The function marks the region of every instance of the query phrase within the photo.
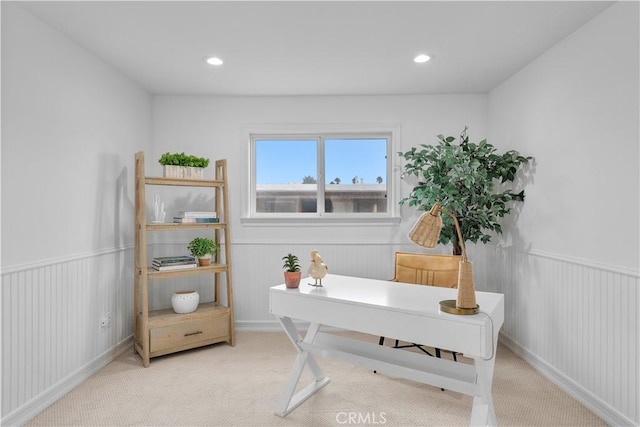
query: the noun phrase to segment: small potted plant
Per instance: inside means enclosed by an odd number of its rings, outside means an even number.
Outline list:
[[[284,270],[285,284],[287,288],[298,288],[301,278],[301,273],[300,269],[299,260],[297,256],[290,253],[281,259],[285,262],[283,266]]]
[[[199,262],[199,266],[205,266],[210,264],[211,260],[211,256],[215,254],[219,247],[217,243],[211,238],[196,237],[187,246],[192,256],[197,257]]]
[[[173,153],[167,152],[160,157],[159,162],[163,167],[163,176],[173,178],[204,179],[204,170],[209,164],[209,159],[192,155],[188,155],[183,152],[181,153]]]

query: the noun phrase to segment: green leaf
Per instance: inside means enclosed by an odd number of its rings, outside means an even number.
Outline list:
[[[402,155],[406,162],[403,169],[405,174],[412,174],[423,180],[400,203],[415,207],[420,210],[429,210],[434,203],[439,202],[446,209],[458,216],[465,240],[486,243],[492,238],[489,232],[500,234],[502,230],[499,219],[510,213],[511,208],[506,206],[507,203],[524,201],[524,189],[517,192],[508,187],[523,170],[523,166],[535,159],[529,156],[522,156],[512,149],[501,154],[484,139],[477,143],[470,143],[466,127],[458,140],[451,136],[438,135],[436,145],[422,144],[423,149],[419,152],[414,148]],[[440,244],[458,240],[451,220],[444,214]],[[496,183],[500,183],[499,191],[494,188]]]

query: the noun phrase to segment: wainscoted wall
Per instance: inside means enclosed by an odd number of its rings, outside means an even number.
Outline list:
[[[130,348],[133,319],[133,294],[131,287],[133,276],[133,250],[128,248],[47,261],[2,270],[2,425],[19,425],[30,419],[108,363],[125,349]],[[100,321],[111,312],[111,325],[103,328]]]
[[[19,425],[28,421],[119,355],[123,351],[132,351],[133,311],[133,248],[122,248],[96,253],[91,253],[2,269],[2,425]],[[315,245],[298,243],[254,244],[243,243],[232,246],[236,329],[280,329],[268,311],[268,288],[283,281],[281,257],[290,252],[298,254],[306,271],[310,252],[314,247],[321,251],[333,273],[390,279],[393,274],[392,253],[402,247],[388,244],[357,245],[348,243]],[[168,307],[173,290],[197,288],[204,300],[211,300],[210,276],[192,276],[186,280],[163,280],[151,295],[149,302],[152,309]],[[157,244],[149,251],[159,255],[185,252],[186,240]],[[111,326],[101,327],[101,320],[111,312]]]
[[[489,140],[500,148],[508,148],[535,156],[533,179],[526,184],[526,203],[503,226],[505,247],[486,246],[486,260],[475,265],[492,267],[484,272],[488,284],[506,295],[506,321],[502,329],[502,340],[532,365],[566,389],[611,425],[640,425],[639,281],[639,150],[639,37],[639,2],[613,2],[610,7],[490,91],[488,99]],[[618,200],[615,218],[602,227],[593,227],[601,218],[601,212],[593,206],[603,195],[608,200]],[[598,59],[606,67],[591,67],[588,56],[594,49],[603,54]]]
[[[469,252],[473,261],[477,289],[505,293],[506,317],[501,334],[502,342],[612,425],[638,425],[638,371],[639,339],[637,335],[639,319],[637,309],[639,277],[637,273],[541,253],[526,253],[490,245],[475,247],[471,245]],[[4,352],[2,362],[2,425],[17,425],[26,422],[124,351],[130,351],[133,322],[133,248],[124,248],[2,270],[2,341]],[[236,330],[279,330],[268,310],[268,287],[283,282],[281,257],[290,252],[297,254],[305,271],[311,249],[319,249],[332,274],[353,275],[387,280],[393,277],[393,255],[396,250],[417,251],[414,245],[381,242],[367,243],[339,242],[311,244],[299,242],[236,242],[232,248]],[[162,283],[149,301],[153,308],[167,307],[172,290],[186,287],[198,289],[206,300],[211,298],[206,277],[200,276],[187,282]],[[185,242],[159,243],[154,249],[160,253],[184,250]],[[112,313],[112,326],[105,328],[99,324],[106,313]]]
[[[477,254],[474,264],[477,277],[486,282],[487,289],[505,294],[505,322],[501,332],[501,341],[536,368],[570,393],[611,425],[638,425],[640,418],[638,404],[640,397],[639,367],[640,347],[638,306],[640,281],[638,272],[543,253],[527,252],[487,245],[484,251],[485,260],[480,261]]]
[[[320,253],[331,274],[348,275],[387,280],[393,278],[393,262],[395,250],[416,251],[416,247],[409,244],[371,243],[367,244],[342,242],[317,244],[299,243],[277,243],[263,244],[245,243],[234,245],[234,291],[237,327],[254,329],[280,327],[268,311],[268,288],[284,282],[281,258],[290,252],[299,256],[304,278],[310,262],[310,251],[316,248]]]

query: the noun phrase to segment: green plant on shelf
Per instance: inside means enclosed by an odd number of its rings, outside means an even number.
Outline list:
[[[210,160],[206,158],[194,156],[195,155],[188,155],[183,152],[181,153],[172,153],[168,152],[163,154],[159,160],[159,163],[164,166],[168,166],[172,165],[174,166],[197,167],[206,168],[209,164]]]
[[[214,240],[210,238],[196,237],[187,246],[192,256],[199,258],[214,255],[217,250],[218,250],[219,246]]]

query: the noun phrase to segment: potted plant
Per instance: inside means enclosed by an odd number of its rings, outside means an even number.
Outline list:
[[[187,246],[192,256],[197,257],[199,262],[199,266],[205,266],[210,264],[211,260],[211,256],[215,254],[219,247],[217,243],[211,238],[196,237]]]
[[[299,262],[299,260],[297,256],[290,253],[283,257],[284,264],[283,266],[284,270],[285,284],[287,288],[298,288],[301,278],[301,272]]]
[[[409,206],[415,206],[418,210],[427,211],[436,203],[454,214],[459,222],[464,240],[474,242],[479,240],[483,243],[489,242],[493,233],[500,234],[502,231],[499,219],[510,213],[512,202],[524,202],[524,190],[517,192],[508,188],[508,183],[513,182],[519,169],[534,158],[521,156],[514,150],[499,155],[495,147],[483,140],[476,144],[469,142],[466,126],[456,144],[455,137],[438,135],[438,143],[434,145],[421,144],[421,149],[414,147],[406,153],[397,153],[406,160],[402,177],[413,175],[417,177],[419,181],[408,196],[401,200],[400,205],[408,201]],[[454,255],[461,255],[461,249],[452,219],[445,215],[439,242],[445,244],[452,241]]]
[[[192,155],[188,155],[183,152],[181,153],[173,153],[167,152],[160,157],[159,162],[163,167],[163,176],[173,178],[204,179],[204,170],[209,164],[209,159]]]

